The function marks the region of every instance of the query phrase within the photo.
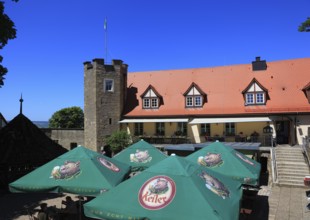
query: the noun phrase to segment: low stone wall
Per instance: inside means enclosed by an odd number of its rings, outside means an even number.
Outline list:
[[[65,148],[69,150],[72,149],[77,146],[80,145],[84,146],[84,129],[68,129],[42,128],[42,131],[49,137],[54,141],[56,142]]]

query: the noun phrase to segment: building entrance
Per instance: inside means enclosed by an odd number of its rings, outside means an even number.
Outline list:
[[[290,126],[290,122],[288,121],[276,121],[276,138],[277,144],[289,144]]]

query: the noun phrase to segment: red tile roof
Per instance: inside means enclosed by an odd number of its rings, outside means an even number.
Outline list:
[[[276,113],[301,113],[305,112],[310,113],[310,105],[302,89],[310,83],[310,58],[267,62],[267,70],[253,71],[252,64],[248,64],[216,67],[175,70],[170,70],[143,72],[128,73],[128,85],[137,93],[128,97],[127,101],[130,108],[125,111],[125,117],[129,118],[144,117],[201,117],[231,115],[248,115]],[[265,105],[255,106],[244,106],[245,101],[242,93],[248,86],[254,78],[267,90],[270,98]],[[207,94],[207,102],[200,108],[185,108],[185,99],[183,95],[191,85],[193,83],[197,84],[201,90]],[[158,109],[153,110],[142,109],[142,101],[140,96],[147,89],[150,84],[162,95],[164,104]]]

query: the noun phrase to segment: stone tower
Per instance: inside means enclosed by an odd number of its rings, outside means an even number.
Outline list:
[[[105,64],[103,59],[93,59],[93,62],[84,62],[84,143],[86,148],[99,152],[104,145],[104,139],[107,135],[111,135],[115,131],[119,130],[120,128],[119,122],[122,114],[126,96],[127,82],[127,73],[128,65],[124,64],[122,60],[112,60],[112,64]]]

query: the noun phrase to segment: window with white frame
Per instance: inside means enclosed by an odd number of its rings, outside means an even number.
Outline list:
[[[158,98],[151,98],[151,108],[158,108]]]
[[[246,103],[249,104],[254,104],[254,94],[252,93],[247,93],[246,96]]]
[[[150,99],[148,98],[143,98],[143,108],[150,108]]]
[[[159,108],[159,98],[153,90],[154,89],[149,89],[144,95],[142,98],[143,104],[143,108],[146,109],[155,109]]]
[[[264,104],[265,102],[265,93],[263,92],[253,92],[249,93],[246,93],[246,103],[247,105]]]
[[[258,105],[265,104],[266,100],[266,92],[257,82],[253,82],[253,83],[248,89],[245,93],[245,99],[246,105],[253,105],[260,104]]]
[[[264,94],[265,93],[256,93],[256,103],[259,104],[264,104],[265,103]]]
[[[192,96],[186,96],[186,107],[201,107],[202,105],[202,100],[203,100],[201,95],[194,96],[190,95]]]
[[[112,79],[105,79],[104,82],[104,91],[107,92],[114,92],[114,80]]]
[[[184,96],[185,96],[185,106],[188,107],[202,107],[203,105],[203,96],[202,92],[198,89],[197,90],[196,86],[192,86],[187,92]]]
[[[188,107],[192,107],[193,105],[193,97],[192,96],[188,96],[187,98],[186,96],[186,106]]]
[[[202,96],[196,96],[194,97],[195,99],[195,106],[202,106]]]

